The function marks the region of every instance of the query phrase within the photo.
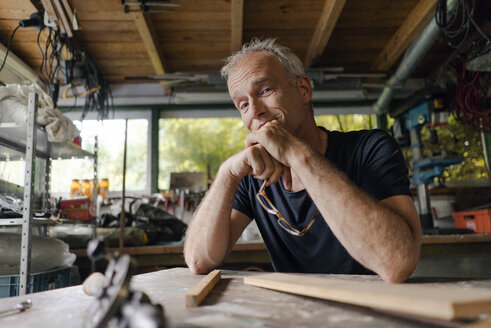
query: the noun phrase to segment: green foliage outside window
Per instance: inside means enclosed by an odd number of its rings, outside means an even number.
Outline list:
[[[443,175],[443,181],[455,181],[485,179],[487,178],[487,172],[485,167],[482,149],[482,145],[479,132],[455,120],[451,115],[449,118],[449,125],[436,127],[438,138],[438,144],[430,144],[430,128],[423,128],[421,131],[421,138],[423,146],[423,156],[426,157],[442,155],[442,151],[446,153],[446,157],[456,157],[464,159],[462,163],[447,167]],[[410,149],[404,149],[403,152],[407,161],[409,169],[412,156]]]
[[[160,119],[159,124],[159,189],[169,189],[170,172],[203,172],[207,173],[207,166],[210,166],[211,177],[214,178],[221,163],[234,154],[244,149],[244,142],[248,132],[244,127],[240,118],[218,118],[178,119]],[[345,115],[337,117],[330,115],[315,116],[317,124],[325,127],[329,130],[340,130],[340,126],[349,130],[370,128],[372,119],[365,115]]]
[[[168,189],[170,172],[179,172],[194,171],[207,172],[207,165],[210,166],[211,177],[214,178],[221,163],[229,157],[243,149],[245,138],[248,132],[243,126],[240,118],[208,118],[204,119],[161,119],[159,123],[159,189]],[[482,154],[481,143],[478,132],[458,122],[451,116],[447,127],[437,127],[439,138],[438,145],[431,145],[429,141],[430,130],[425,127],[422,131],[422,141],[425,146],[424,151],[424,157],[439,153],[444,148],[450,156],[464,158],[464,163],[448,167],[443,176],[446,181],[485,179],[487,175]],[[319,115],[315,117],[317,125],[322,126],[329,130],[349,131],[375,128],[375,115],[355,115]],[[404,147],[403,151],[410,171],[411,151]],[[448,130],[456,137],[456,143]]]
[[[159,189],[169,189],[170,172],[202,172],[207,173],[207,166],[210,166],[211,177],[214,177],[221,163],[226,159],[244,148],[244,143],[247,131],[243,126],[240,118],[217,118],[183,119],[178,118],[176,119],[161,119],[159,122]]]

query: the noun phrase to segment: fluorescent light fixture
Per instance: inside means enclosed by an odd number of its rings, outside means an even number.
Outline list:
[[[337,101],[346,100],[363,100],[367,98],[367,94],[365,90],[361,89],[356,90],[313,90],[313,94],[312,101],[320,101],[339,100]]]
[[[144,105],[172,105],[170,104],[184,105],[228,104],[233,108],[233,103],[228,91],[179,92],[179,90],[172,95],[163,95],[162,89],[160,83],[148,83],[136,84],[115,84],[110,86],[113,94],[114,105],[119,106]],[[313,90],[313,102],[327,101],[341,101],[364,100],[368,99],[366,90],[362,89],[357,89],[353,90]],[[76,103],[74,99],[63,99],[63,93],[65,88],[61,88],[58,102],[58,106],[72,106]],[[76,102],[77,106],[84,106],[85,97],[79,97]]]
[[[184,92],[180,93],[176,93],[175,96],[176,104],[229,104],[233,105],[232,100],[228,92]]]

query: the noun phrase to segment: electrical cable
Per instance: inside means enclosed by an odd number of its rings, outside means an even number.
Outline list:
[[[449,46],[455,48],[461,48],[468,36],[475,6],[475,0],[471,1],[472,5],[470,9],[467,0],[458,0],[455,13],[448,22],[446,0],[438,0],[435,15],[435,21],[443,35]],[[458,21],[459,17],[461,21]]]
[[[0,72],[1,72],[6,62],[6,60],[8,56],[10,50],[11,44],[12,41],[16,31],[17,31],[20,26],[19,24],[13,31],[10,37],[7,48],[5,56],[2,64],[0,68]]]
[[[59,31],[49,27],[49,31],[44,50],[39,41],[40,34],[38,34],[37,43],[41,54],[40,77],[42,81],[46,83],[49,95],[52,97],[54,105],[56,106],[59,93],[61,73],[63,77],[63,83],[70,86],[65,92],[72,92],[71,97],[77,98],[81,96],[85,96],[85,103],[82,118],[83,120],[89,111],[96,110],[98,113],[98,119],[108,118],[109,110],[114,110],[114,103],[111,91],[109,86],[94,63],[85,51],[76,49],[71,39],[61,34]],[[83,84],[86,91],[80,93],[76,87],[79,84]],[[67,60],[63,62],[62,49],[66,49],[67,56]]]
[[[487,97],[488,92],[491,86],[491,74],[469,71],[465,69],[465,61],[461,60],[456,64],[454,69],[457,80],[457,84],[455,90],[455,96],[450,106],[453,116],[458,120],[478,131],[491,132],[491,107]]]
[[[39,30],[39,32],[37,36],[37,44],[39,49],[41,53],[42,58],[39,71],[39,76],[42,82],[47,85],[48,83],[48,82],[44,77],[42,71],[45,59],[45,54],[44,54],[39,41],[42,30]]]
[[[491,42],[491,40],[479,27],[474,20],[472,16],[473,15],[469,16],[470,20],[470,21],[474,26],[479,33],[489,42]]]

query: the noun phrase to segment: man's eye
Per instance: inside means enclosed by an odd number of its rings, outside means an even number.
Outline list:
[[[261,94],[265,94],[269,93],[272,89],[270,88],[265,88],[261,90]]]
[[[242,110],[246,108],[247,108],[248,104],[249,103],[242,103],[239,105],[239,109]]]

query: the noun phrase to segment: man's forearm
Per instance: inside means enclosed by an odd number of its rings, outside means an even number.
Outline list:
[[[190,225],[187,229],[184,250],[184,256],[189,268],[195,273],[203,273],[207,272],[223,262],[229,251],[230,237],[230,220],[234,195],[238,184],[237,179],[235,179],[221,167],[216,178],[197,210]]]
[[[354,185],[343,173],[339,171],[321,155],[306,145],[301,145],[294,150],[290,151],[289,162],[291,168],[298,176],[334,234],[353,257],[366,266],[380,275],[386,280],[391,281],[403,280],[408,277],[400,278],[413,270],[419,254],[417,231],[413,231],[404,218],[373,199]]]

